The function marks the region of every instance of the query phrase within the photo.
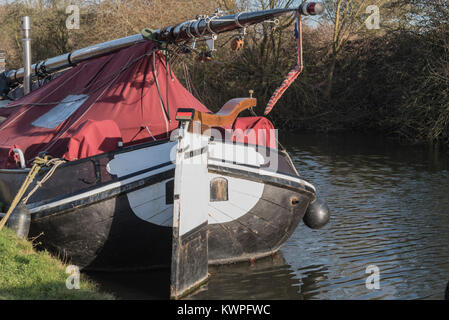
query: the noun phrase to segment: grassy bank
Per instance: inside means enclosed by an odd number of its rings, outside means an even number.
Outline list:
[[[99,292],[95,283],[92,282],[82,275],[80,281],[80,289],[75,289],[69,290],[66,286],[66,280],[70,275],[65,273],[67,266],[52,256],[47,252],[39,252],[35,251],[31,242],[20,239],[16,237],[13,231],[6,228],[0,232],[0,300],[5,299],[50,299],[54,300],[95,299],[114,299],[111,295]]]

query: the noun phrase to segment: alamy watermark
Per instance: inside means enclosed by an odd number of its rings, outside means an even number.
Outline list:
[[[69,29],[79,29],[80,27],[80,11],[79,6],[75,5],[68,5],[65,12],[69,15],[66,20],[66,28]]]
[[[65,11],[68,16],[66,19],[66,28],[71,30],[74,29],[80,29],[80,9],[78,5],[68,5]],[[375,29],[380,29],[380,8],[376,5],[368,5],[365,11],[366,14],[370,14],[365,21],[366,28],[370,30]]]
[[[69,274],[69,275],[66,280],[66,285],[67,289],[71,290],[75,289],[79,290],[80,288],[80,271],[78,266],[73,265],[69,265],[66,269],[65,273]]]
[[[365,13],[370,14],[366,20],[365,21],[366,28],[370,30],[375,29],[380,29],[380,11],[378,6],[376,5],[368,5],[366,9]]]
[[[367,289],[370,290],[379,290],[380,288],[380,270],[378,266],[374,265],[370,265],[366,267],[366,269],[365,273],[370,275],[366,278],[365,284]]]
[[[181,136],[184,141],[186,156],[185,162],[191,164],[201,164],[201,157],[192,156],[197,154],[198,148],[201,144],[198,140],[199,136],[207,137],[208,141],[207,146],[210,160],[219,159],[221,161],[233,164],[244,164],[254,166],[254,168],[262,168],[269,171],[277,172],[279,166],[278,137],[278,130],[266,128],[254,129],[223,129],[209,128],[203,131],[198,122],[192,122],[193,127],[192,134],[186,135],[183,132],[184,129],[177,129],[171,132],[170,141],[177,141]],[[170,160],[174,163],[176,163],[177,146],[173,146],[170,155]],[[190,152],[192,155],[188,156]]]

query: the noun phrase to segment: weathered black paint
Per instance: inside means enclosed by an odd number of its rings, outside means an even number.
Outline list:
[[[116,270],[136,270],[169,267],[171,259],[172,241],[171,228],[159,226],[143,221],[132,212],[126,194],[104,200],[79,209],[75,209],[37,219],[33,219],[30,231],[30,237],[39,236],[39,243],[43,243],[40,247],[48,249],[63,258],[68,258],[70,262],[80,267],[92,270],[111,271]]]
[[[265,184],[261,199],[257,203],[248,213],[236,220],[226,223],[209,225],[209,264],[221,264],[253,259],[266,256],[277,251],[282,244],[289,238],[303,217],[309,203],[315,195],[311,193],[297,192],[269,184]],[[292,196],[296,198],[296,204],[292,204],[291,200]]]
[[[6,224],[10,229],[14,230],[17,236],[25,239],[28,237],[31,221],[31,216],[29,210],[23,202],[20,202],[15,208],[12,212]]]
[[[196,287],[207,279],[208,275],[208,224],[206,222],[181,236],[178,228],[173,228],[173,249],[171,265],[171,285],[170,292],[171,298],[178,299]]]

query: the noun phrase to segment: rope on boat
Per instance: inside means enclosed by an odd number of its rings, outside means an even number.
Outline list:
[[[33,165],[25,180],[13,200],[6,214],[0,222],[0,232],[8,220],[11,214],[19,203],[26,192],[28,188],[32,183],[39,172],[43,167],[51,167],[47,173],[41,180],[36,183],[36,185],[22,201],[25,205],[28,200],[37,190],[40,187],[48,180],[49,180],[54,173],[57,168],[67,161],[57,158],[53,158],[48,155],[43,156],[45,157],[36,157],[34,161],[33,160]]]
[[[301,15],[297,13],[297,20],[295,26],[295,35],[297,55],[297,64],[288,74],[280,86],[275,91],[268,102],[263,115],[267,115],[273,108],[277,102],[282,96],[283,94],[288,88],[296,79],[301,73],[303,69],[303,61],[302,38],[302,24]]]
[[[58,158],[54,158],[49,160],[45,163],[45,166],[50,167],[52,167],[50,169],[47,173],[41,180],[37,182],[35,186],[23,200],[23,203],[26,204],[31,196],[48,180],[50,179],[58,167],[66,162],[67,161]]]

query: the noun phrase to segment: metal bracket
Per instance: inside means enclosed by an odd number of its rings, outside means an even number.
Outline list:
[[[276,19],[272,20],[264,21],[264,23],[271,23],[275,25],[276,27],[279,26],[280,22],[279,23],[279,19]]]
[[[215,46],[215,40],[217,39],[217,35],[215,34],[214,33],[211,37],[207,38],[206,39],[206,44],[209,49],[209,53],[210,52],[216,51]]]
[[[239,12],[235,18],[235,23],[241,28],[245,28],[245,26],[240,23],[239,19],[240,15],[244,14],[245,13],[247,12],[240,12],[240,14]]]

